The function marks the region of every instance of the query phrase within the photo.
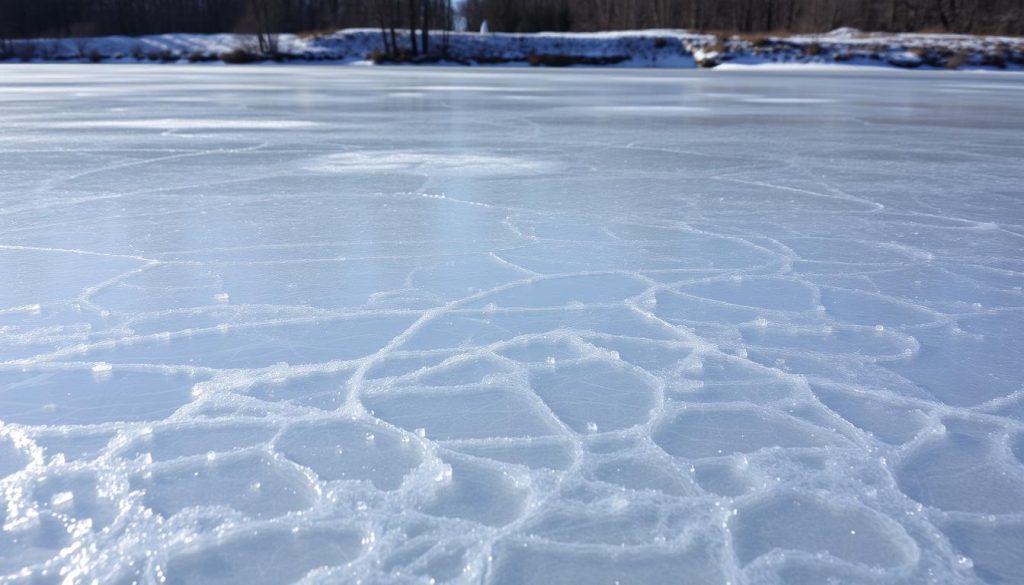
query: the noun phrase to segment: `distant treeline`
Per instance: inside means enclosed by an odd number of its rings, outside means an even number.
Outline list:
[[[755,33],[764,32],[823,32],[846,26],[871,31],[917,31],[928,30],[985,34],[1024,34],[1024,0],[466,0],[461,9],[472,27],[485,18],[492,30],[523,32],[550,30],[594,31],[652,28],[683,28],[692,30]]]
[[[0,0],[0,35],[9,38],[22,38],[46,36],[73,36],[138,35],[177,32],[204,33],[255,32],[263,15],[273,18],[272,26],[280,32],[295,32],[331,28],[373,26],[372,10],[376,1],[328,0]]]
[[[846,26],[867,30],[892,31],[916,31],[927,30],[973,33],[1024,34],[1024,0],[466,0],[453,6],[452,0],[0,0],[0,38],[55,36],[138,35],[171,32],[303,32],[349,27],[379,27],[386,30],[418,28],[450,29],[459,19],[474,31],[486,20],[492,32],[591,31],[652,28],[683,28],[708,31],[763,32],[817,32]]]

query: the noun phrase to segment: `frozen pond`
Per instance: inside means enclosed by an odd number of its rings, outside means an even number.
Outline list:
[[[289,583],[733,583],[1022,583],[1024,575],[1024,75],[879,71],[731,72],[293,67],[2,65],[0,73],[0,573],[16,583]]]

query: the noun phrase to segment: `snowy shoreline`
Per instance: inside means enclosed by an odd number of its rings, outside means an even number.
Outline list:
[[[785,36],[755,35],[721,37],[682,30],[653,30],[594,33],[483,34],[449,33],[446,56],[397,61],[382,57],[383,43],[378,29],[349,29],[323,35],[279,35],[280,54],[271,59],[259,56],[252,35],[236,34],[169,34],[138,37],[110,37],[15,40],[0,44],[0,62],[164,63],[187,62],[268,62],[354,64],[424,64],[540,66],[604,66],[678,68],[716,67],[722,65],[805,64],[837,64],[915,69],[971,69],[1024,71],[1024,38],[1013,37],[910,33],[867,33],[843,28],[826,34]],[[444,42],[441,31],[434,31],[435,47]]]

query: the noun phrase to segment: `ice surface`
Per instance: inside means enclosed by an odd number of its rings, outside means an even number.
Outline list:
[[[830,71],[691,72],[17,65],[0,67],[0,579],[12,583],[355,583],[1020,583],[1024,578],[1024,141],[1024,77],[1001,75]]]

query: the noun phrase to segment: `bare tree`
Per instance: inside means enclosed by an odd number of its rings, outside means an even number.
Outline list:
[[[458,9],[471,29],[477,29],[485,19],[492,30],[508,32],[609,30],[639,27],[673,27],[709,30],[761,31],[783,29],[795,32],[822,31],[842,25],[871,30],[913,31],[928,28],[971,33],[1024,34],[1024,0],[463,0]],[[223,32],[237,30],[256,33],[263,51],[272,52],[276,33],[350,26],[380,26],[388,52],[407,51],[429,53],[432,48],[430,28],[450,29],[453,0],[0,0],[0,38],[23,38],[120,34],[135,35],[174,32]],[[394,30],[409,28],[408,48],[403,35],[401,46]]]
[[[419,54],[417,36],[417,30],[418,0],[408,0],[408,9],[409,35],[411,51],[413,55]]]
[[[421,44],[424,55],[429,55],[429,45],[430,43],[429,36],[432,0],[420,0],[422,15]]]
[[[260,53],[269,56],[273,56],[279,53],[278,37],[277,33],[282,15],[282,5],[281,0],[248,0],[250,10],[254,20]]]

